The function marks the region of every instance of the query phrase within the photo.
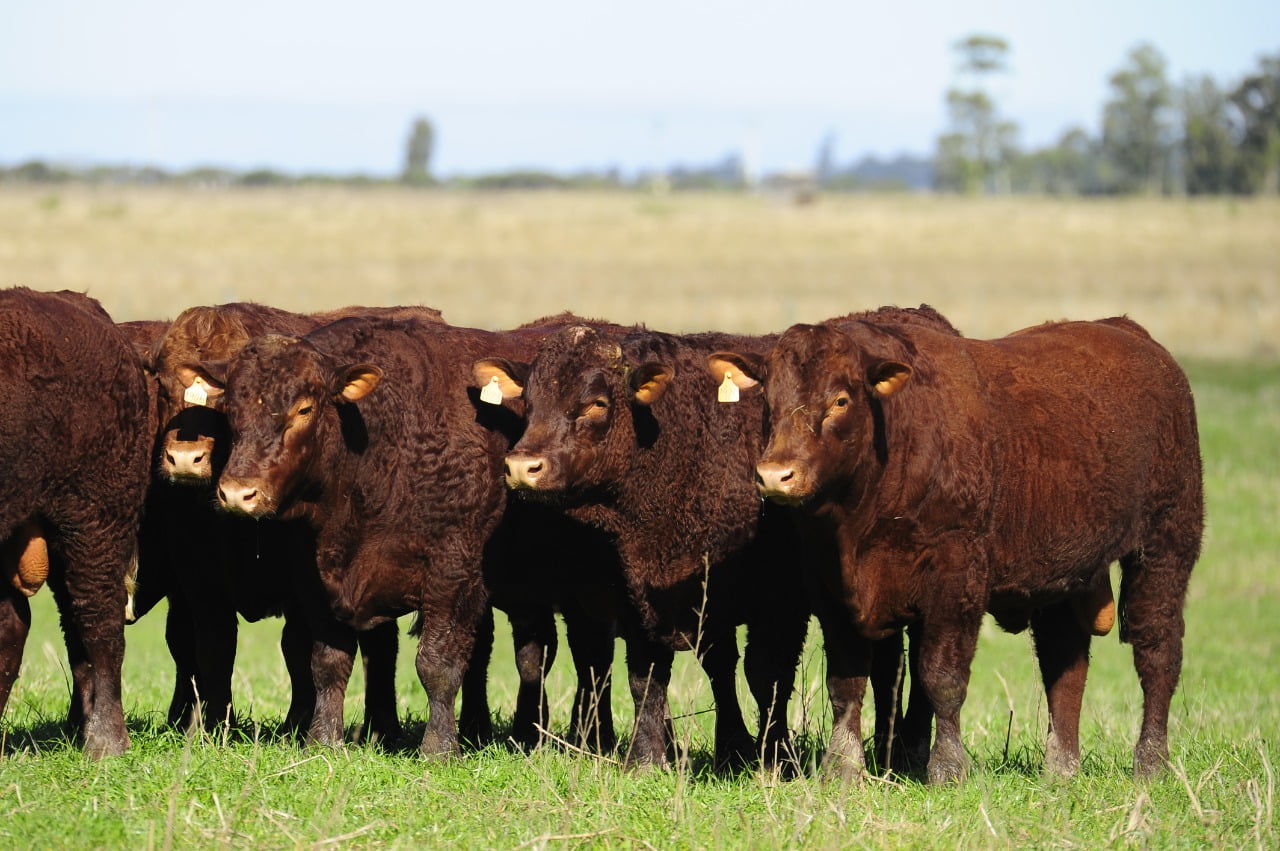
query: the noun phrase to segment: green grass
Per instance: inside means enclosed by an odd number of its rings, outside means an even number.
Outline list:
[[[628,773],[612,760],[582,756],[548,745],[527,756],[498,744],[442,765],[354,744],[340,750],[303,750],[270,732],[287,707],[287,681],[277,648],[279,620],[244,626],[235,683],[237,704],[258,727],[237,733],[183,735],[162,724],[171,677],[159,610],[129,629],[124,686],[133,748],[122,757],[91,764],[65,739],[59,723],[68,705],[64,654],[50,597],[37,596],[24,668],[3,723],[6,757],[0,760],[0,844],[12,847],[493,847],[959,847],[1030,846],[1274,847],[1280,839],[1274,812],[1280,718],[1280,668],[1274,656],[1280,631],[1280,523],[1280,364],[1199,362],[1190,365],[1200,416],[1211,527],[1187,604],[1186,665],[1170,721],[1174,770],[1150,783],[1134,783],[1128,770],[1142,702],[1128,651],[1112,636],[1097,640],[1082,720],[1083,771],[1070,782],[1040,776],[1046,715],[1029,639],[985,627],[963,717],[975,771],[961,787],[929,788],[909,780],[872,779],[857,789],[754,773],[722,778],[709,772],[710,690],[684,653],[677,666],[672,693],[678,735],[689,757],[670,772]],[[819,636],[811,633],[791,718],[806,760],[815,760],[829,726]],[[502,630],[490,681],[500,729],[511,709],[516,676]],[[405,638],[398,683],[402,714],[417,734],[425,704]],[[564,733],[571,683],[567,663],[551,671],[552,729]],[[358,721],[362,686],[357,672],[347,707],[349,724]],[[620,688],[613,700],[621,731],[631,720],[629,701]]]

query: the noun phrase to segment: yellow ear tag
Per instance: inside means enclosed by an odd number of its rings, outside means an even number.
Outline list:
[[[208,394],[205,389],[203,380],[197,376],[192,383],[186,390],[183,397],[185,402],[193,405],[204,406],[207,404]]]
[[[480,399],[484,402],[493,405],[501,405],[503,400],[503,394],[499,384],[499,377],[495,375],[491,377],[490,382],[483,387],[480,393]]]
[[[723,403],[729,403],[738,402],[740,397],[740,392],[738,387],[732,380],[732,371],[725,371],[723,382],[718,386],[718,402]]]

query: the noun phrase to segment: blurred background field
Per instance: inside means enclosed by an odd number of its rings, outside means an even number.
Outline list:
[[[28,845],[416,845],[448,840],[461,846],[647,845],[656,847],[1191,844],[1275,846],[1274,777],[1280,716],[1280,286],[1280,200],[1049,199],[823,196],[800,206],[784,195],[598,193],[473,193],[393,189],[199,190],[63,187],[0,190],[0,285],[88,290],[119,320],[173,316],[188,305],[251,299],[303,311],[349,304],[426,303],[455,323],[501,329],[561,309],[674,331],[720,328],[760,333],[886,303],[931,303],[970,336],[996,336],[1039,321],[1129,313],[1179,356],[1191,375],[1200,417],[1209,511],[1205,550],[1190,587],[1185,670],[1170,722],[1176,771],[1150,787],[1127,779],[1142,701],[1128,650],[1113,635],[1096,641],[1082,724],[1083,776],[1067,785],[1038,778],[1047,717],[1030,640],[985,627],[963,719],[976,774],[962,790],[878,783],[850,795],[813,782],[781,783],[757,774],[735,783],[703,775],[711,738],[711,692],[687,653],[679,658],[672,693],[677,731],[696,768],[635,779],[606,762],[545,749],[529,757],[496,748],[443,767],[356,747],[317,756],[268,736],[288,705],[288,681],[278,652],[279,620],[242,626],[234,700],[250,721],[248,740],[188,738],[161,729],[172,681],[160,608],[127,632],[125,704],[136,746],[125,758],[90,767],[59,739],[67,702],[67,664],[50,595],[38,595],[23,670],[2,723],[5,756],[0,762],[0,836]],[[815,758],[829,728],[820,635],[812,629],[791,712],[806,758]],[[514,705],[515,677],[506,630],[500,629],[490,687],[500,730]],[[417,732],[426,703],[404,638],[397,685],[401,711]],[[566,732],[572,677],[565,645],[550,678],[552,732]],[[348,695],[348,724],[360,720],[363,687],[358,671]],[[623,685],[613,695],[620,733],[631,723],[630,700]],[[40,816],[50,805],[68,815],[52,833]],[[614,682],[626,683],[620,647]]]
[[[171,317],[189,305],[254,299],[303,312],[346,305],[422,303],[437,307],[455,324],[503,329],[561,309],[673,331],[717,329],[762,333],[883,304],[933,304],[969,336],[993,337],[1045,320],[1129,314],[1178,355],[1274,358],[1280,351],[1280,199],[1073,199],[888,195],[825,195],[801,205],[786,194],[658,194],[638,192],[493,193],[375,188],[220,190],[10,186],[0,193],[0,284],[89,291],[119,320]]]

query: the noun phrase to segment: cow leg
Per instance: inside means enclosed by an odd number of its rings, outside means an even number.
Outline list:
[[[907,772],[922,771],[927,764],[930,749],[933,723],[933,707],[921,682],[920,667],[920,627],[918,623],[914,623],[907,628],[909,643],[907,656],[910,685],[906,710],[897,739],[895,765],[890,767]]]
[[[1188,542],[1172,547],[1164,539],[1148,543],[1139,554],[1132,554],[1121,559],[1121,640],[1131,643],[1135,667],[1144,694],[1142,726],[1134,752],[1134,775],[1140,777],[1151,776],[1165,769],[1169,761],[1167,728],[1170,704],[1179,679],[1182,663],[1182,647],[1185,628],[1183,608],[1187,584],[1197,548]]]
[[[170,595],[166,617],[165,640],[175,665],[175,681],[174,690],[168,712],[168,723],[173,726],[187,727],[194,722],[197,710],[195,684],[197,669],[195,644],[196,640],[190,609],[185,596],[176,593]]]
[[[566,603],[562,605],[569,649],[575,665],[577,682],[570,729],[574,742],[582,747],[604,753],[612,751],[617,744],[611,705],[611,674],[615,645],[613,621],[594,617],[574,604]]]
[[[823,605],[817,615],[822,628],[827,667],[826,682],[832,709],[833,726],[830,741],[821,766],[822,775],[827,779],[848,782],[861,782],[866,771],[861,729],[861,711],[871,664],[872,643],[860,635],[849,621],[847,613],[842,609],[837,611]]]
[[[50,572],[47,584],[53,595],[58,608],[68,659],[68,666],[71,676],[71,693],[66,728],[73,736],[82,734],[87,716],[92,708],[93,694],[92,669],[84,645],[78,621],[69,616],[73,603],[65,583],[65,572],[60,559],[51,555],[59,566]]]
[[[1063,602],[1032,613],[1031,628],[1048,703],[1050,727],[1046,749],[1045,772],[1065,777],[1075,776],[1079,768],[1079,720],[1089,661],[1090,635],[1080,628],[1069,602]]]
[[[73,701],[77,701],[84,718],[83,730],[85,754],[94,759],[123,753],[129,745],[121,698],[121,677],[124,649],[124,618],[127,595],[124,583],[124,571],[136,545],[136,529],[128,525],[120,530],[102,530],[91,536],[67,536],[62,571],[51,570],[49,583],[57,598],[76,692]],[[53,581],[56,573],[61,573],[61,579]]]
[[[764,766],[772,768],[793,757],[788,728],[788,706],[794,687],[795,674],[803,648],[808,625],[808,609],[799,609],[793,612],[777,611],[771,617],[754,621],[748,625],[748,638],[744,658],[744,672],[759,713],[759,732],[755,751],[761,756]]]
[[[13,685],[19,673],[25,644],[30,628],[31,616],[29,602],[25,596],[13,589],[4,589],[0,602],[0,715],[2,717]]]
[[[897,630],[890,636],[874,643],[872,649],[872,663],[870,679],[875,712],[874,750],[877,771],[885,771],[891,767],[902,722],[901,703],[901,691],[905,682],[906,664],[903,647],[903,635],[901,630]]]
[[[547,729],[549,710],[544,683],[546,673],[553,664],[557,648],[557,638],[553,611],[548,607],[520,611],[510,615],[516,665],[519,681],[515,713],[513,719],[511,737],[520,748],[527,750],[537,745],[541,736],[539,728]]]
[[[698,658],[710,682],[715,706],[714,767],[721,771],[741,768],[752,763],[756,756],[754,739],[746,727],[736,689],[736,678],[739,655],[734,630],[730,630],[714,635],[704,635],[704,646]]]
[[[478,623],[468,666],[463,678],[461,689],[461,712],[459,718],[459,734],[462,740],[473,747],[482,747],[493,740],[492,720],[488,696],[487,680],[493,648],[494,630],[493,609],[487,605]]]
[[[236,613],[230,603],[216,598],[207,604],[202,602],[191,606],[196,640],[196,654],[197,668],[196,687],[206,730],[223,723],[235,724],[232,708],[232,677],[237,649],[238,624]]]
[[[316,691],[315,710],[306,738],[307,744],[334,747],[340,747],[344,742],[343,710],[346,690],[352,670],[357,646],[356,630],[327,617],[313,615],[311,619],[312,637],[311,672]]]
[[[929,783],[936,784],[961,780],[967,775],[971,762],[965,751],[961,740],[960,713],[965,697],[983,611],[979,609],[961,609],[948,613],[945,626],[938,625],[936,621],[927,619],[922,623],[920,667],[921,682],[936,712],[936,738],[929,757],[927,773]]]
[[[427,694],[429,714],[420,749],[424,757],[436,759],[455,756],[460,752],[454,704],[471,656],[477,626],[488,606],[476,558],[477,569],[471,570],[464,565],[432,565],[443,575],[475,576],[475,581],[466,580],[453,588],[436,588],[424,610],[416,664],[420,680]]]
[[[282,732],[287,735],[298,735],[309,728],[315,712],[316,690],[312,672],[312,658],[313,644],[309,624],[305,615],[294,606],[289,606],[285,611],[280,646],[291,684],[291,701],[283,723]]]
[[[671,649],[648,639],[638,625],[628,626],[624,633],[629,686],[635,707],[635,718],[631,744],[624,763],[631,768],[654,766],[665,767],[668,763],[668,748],[673,741],[667,692],[669,685],[674,654]]]
[[[357,640],[363,662],[365,675],[365,713],[362,736],[365,740],[393,744],[402,736],[402,729],[398,718],[395,689],[395,672],[398,647],[397,623],[393,620],[357,634]]]

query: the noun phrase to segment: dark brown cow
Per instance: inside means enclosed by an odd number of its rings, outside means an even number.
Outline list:
[[[766,340],[715,334],[675,336],[639,329],[606,330],[578,324],[546,338],[531,364],[490,357],[476,363],[476,383],[509,400],[523,399],[528,418],[527,431],[505,461],[507,486],[558,505],[567,516],[608,533],[615,540],[631,604],[624,624],[631,691],[637,708],[630,762],[665,764],[669,744],[667,691],[674,650],[695,650],[710,680],[716,704],[715,761],[722,766],[745,763],[763,754],[769,763],[778,760],[786,745],[786,711],[809,614],[800,584],[781,567],[798,558],[787,511],[764,512],[750,476],[764,442],[761,400],[734,406],[716,405],[704,361],[709,353],[727,346],[767,346]],[[744,723],[734,686],[738,654],[735,627],[745,622],[750,630],[745,671],[760,713],[759,739],[753,740]]]
[[[501,481],[501,460],[518,432],[519,420],[512,410],[482,405],[470,386],[472,362],[481,354],[495,351],[526,358],[548,329],[537,327],[499,334],[415,321],[345,319],[298,338],[270,334],[250,342],[221,373],[212,364],[203,375],[211,388],[225,387],[225,402],[234,436],[230,459],[219,481],[219,498],[228,509],[252,517],[305,522],[317,537],[317,569],[325,592],[312,598],[317,706],[308,739],[321,744],[340,742],[342,698],[351,667],[352,641],[330,625],[330,613],[345,625],[364,630],[410,611],[422,616],[417,666],[431,708],[420,751],[427,756],[449,755],[459,750],[453,705],[472,649],[476,627],[487,610],[486,567],[502,570],[510,535],[501,534],[506,494]],[[612,655],[611,626],[604,624],[604,653],[586,666],[588,674],[606,671]],[[522,680],[529,672],[540,678],[540,660],[518,652]],[[587,736],[596,740],[610,738],[611,731]]]
[[[85,753],[95,758],[122,753],[129,745],[121,701],[126,569],[136,555],[136,538],[148,475],[149,425],[147,380],[136,352],[95,300],[73,293],[39,293],[23,288],[0,291],[0,400],[0,694],[2,713],[19,669],[30,622],[29,598],[47,581],[58,603],[73,681],[70,720],[73,728],[82,728]]]
[[[829,605],[821,611],[835,724],[824,768],[845,777],[861,772],[860,707],[866,669],[865,641],[917,620],[920,628],[920,678],[937,713],[937,734],[927,767],[931,783],[960,779],[969,767],[960,739],[959,717],[983,611],[991,611],[1004,626],[1031,625],[1048,698],[1051,728],[1046,754],[1047,770],[1070,775],[1079,767],[1078,721],[1092,632],[1110,604],[1108,565],[1121,562],[1121,640],[1131,643],[1144,697],[1143,722],[1134,754],[1135,774],[1150,775],[1168,762],[1167,716],[1181,667],[1184,593],[1200,546],[1203,523],[1201,468],[1193,403],[1186,378],[1170,355],[1130,319],[1051,323],[991,341],[965,340],[924,327],[857,321],[793,326],[765,359],[724,353],[711,359],[712,371],[746,388],[763,381],[774,431],[757,472],[764,496],[797,505],[827,528],[841,566],[818,577]]]
[[[134,614],[140,617],[161,592],[170,599],[165,635],[177,669],[174,696],[168,713],[171,723],[188,723],[200,712],[208,725],[231,718],[231,681],[236,652],[237,614],[252,622],[268,616],[285,616],[281,644],[293,690],[284,725],[287,730],[307,729],[315,700],[310,668],[311,641],[305,619],[298,612],[294,586],[314,575],[312,544],[308,530],[299,524],[259,523],[219,512],[213,490],[214,473],[225,459],[229,440],[225,416],[202,403],[208,398],[189,365],[204,360],[226,360],[252,338],[268,332],[301,333],[341,317],[366,313],[440,320],[439,312],[425,307],[353,308],[304,316],[253,302],[187,308],[154,339],[155,326],[136,322],[129,329],[138,347],[148,351],[160,388],[156,470],[142,532],[142,566],[136,589]],[[394,671],[397,642],[394,624],[359,637],[369,675],[366,690],[366,730],[388,740],[400,734],[395,708]]]

